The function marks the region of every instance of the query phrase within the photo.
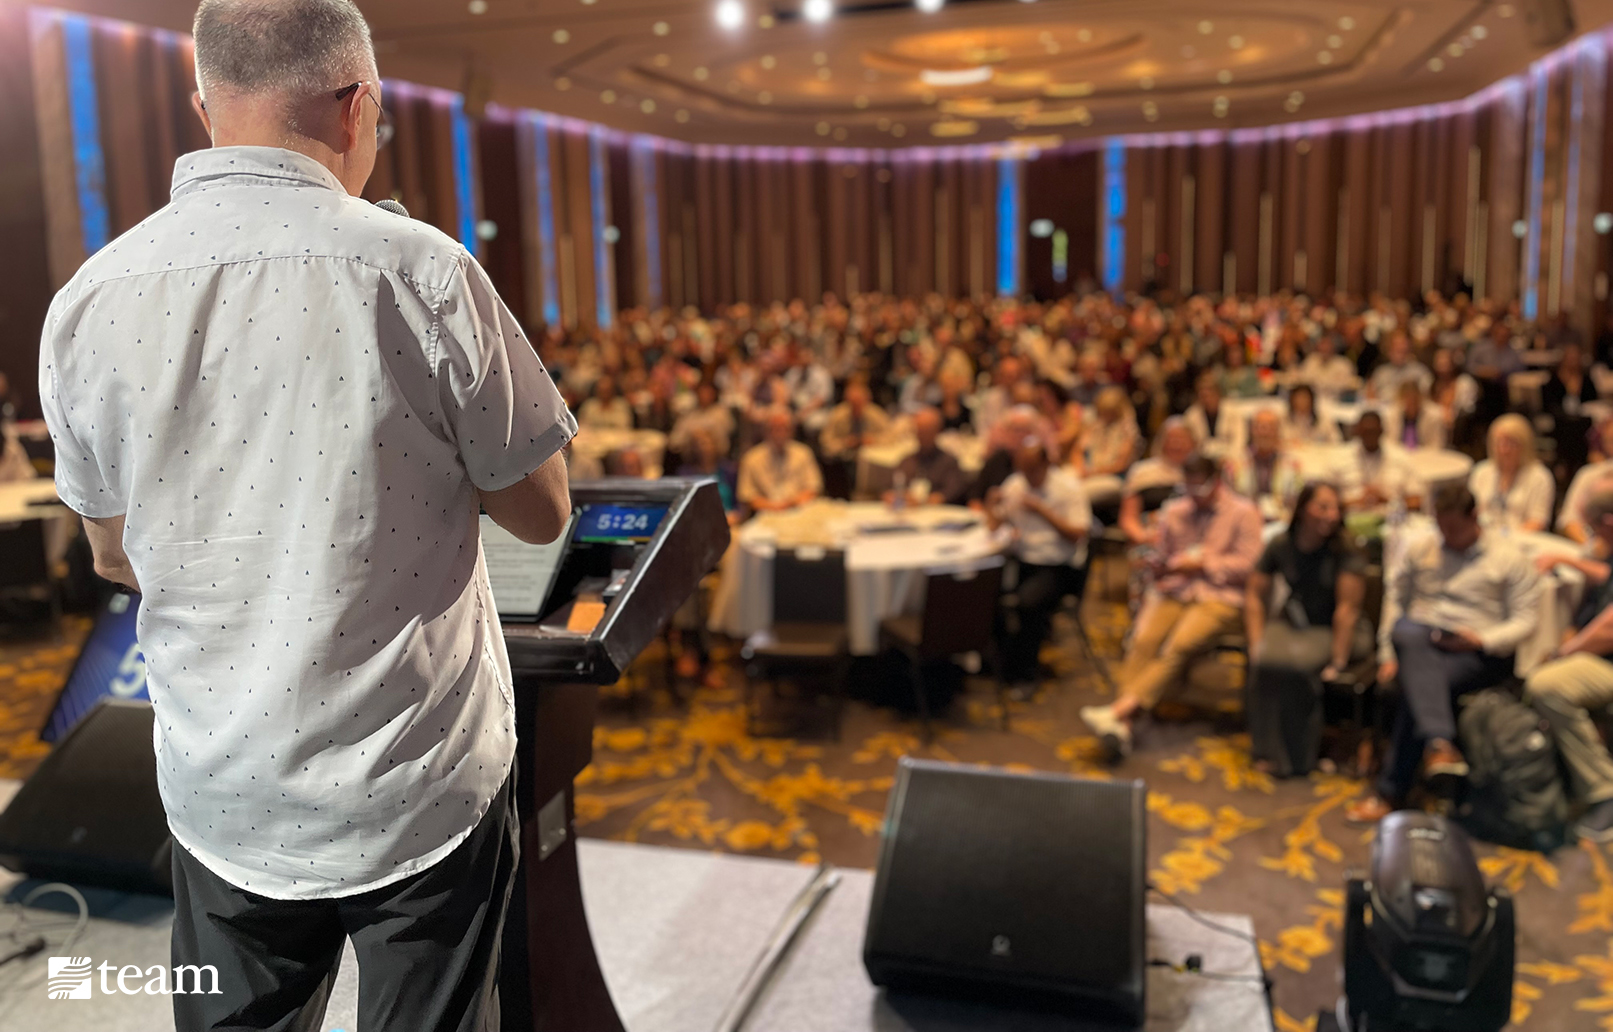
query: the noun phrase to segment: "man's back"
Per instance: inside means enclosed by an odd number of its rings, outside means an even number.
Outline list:
[[[502,783],[514,743],[508,667],[480,561],[476,487],[492,491],[517,483],[563,445],[576,426],[480,269],[444,234],[349,197],[325,168],[288,150],[229,147],[187,156],[176,170],[175,201],[91,259],[58,298],[47,324],[40,384],[57,442],[60,490],[66,503],[89,517],[126,516],[123,545],[144,593],[139,622],[158,719],[158,772],[176,839],[238,885],[273,896],[334,895],[393,880],[430,865],[461,839]],[[349,827],[369,848],[342,839]]]

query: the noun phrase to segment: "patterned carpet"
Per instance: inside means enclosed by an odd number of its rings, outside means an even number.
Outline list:
[[[666,689],[661,656],[649,655],[605,698],[595,738],[595,761],[580,781],[577,816],[586,835],[871,868],[895,760],[905,754],[1092,776],[1142,777],[1148,782],[1150,878],[1198,907],[1251,914],[1273,979],[1278,1032],[1312,1029],[1317,1008],[1332,1003],[1338,993],[1340,910],[1345,871],[1365,862],[1369,834],[1342,821],[1341,810],[1364,786],[1341,775],[1275,782],[1252,768],[1236,719],[1215,712],[1229,696],[1201,693],[1200,708],[1181,711],[1148,727],[1134,756],[1115,772],[1093,767],[1094,744],[1075,715],[1080,706],[1103,697],[1100,681],[1066,635],[1044,655],[1057,674],[1034,701],[1013,705],[1010,731],[1001,731],[995,697],[983,682],[957,699],[929,747],[922,746],[917,721],[857,701],[847,704],[839,741],[824,733],[795,739],[747,734],[741,682],[719,655],[709,684],[678,697]],[[1481,850],[1484,872],[1516,894],[1520,921],[1514,1020],[1522,1030],[1613,1030],[1613,863],[1608,850],[1582,844],[1546,856],[1485,846]],[[0,777],[26,777],[46,750],[35,738],[88,625],[70,621],[60,642],[0,644]],[[1123,607],[1099,605],[1086,614],[1100,650],[1112,655],[1124,616]],[[792,701],[764,715],[783,715],[801,705]]]

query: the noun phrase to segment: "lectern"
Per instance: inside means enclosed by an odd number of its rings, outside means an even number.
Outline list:
[[[590,761],[599,686],[613,683],[721,559],[730,534],[715,480],[665,478],[655,481],[607,479],[572,484],[573,521],[549,589],[530,622],[501,621],[514,675],[517,728],[517,790],[521,821],[522,864],[506,921],[500,979],[502,1032],[621,1032],[622,1026],[602,976],[583,907],[575,844],[573,781]]]

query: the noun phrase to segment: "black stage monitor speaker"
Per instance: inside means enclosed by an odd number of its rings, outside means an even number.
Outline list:
[[[151,705],[145,702],[108,699],[86,715],[52,751],[0,815],[0,866],[34,877],[131,891],[171,895],[171,841],[157,786]]]
[[[1143,782],[1097,782],[1050,774],[1024,774],[903,758],[890,799],[864,945],[864,961],[873,983],[897,990],[929,992],[1053,1008],[1089,1020],[1135,1028],[1144,1019],[1146,851],[1145,790]]]

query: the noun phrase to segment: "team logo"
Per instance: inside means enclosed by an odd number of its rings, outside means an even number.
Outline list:
[[[78,957],[48,957],[48,998],[52,1000],[77,999],[92,999],[92,962],[90,956]]]

